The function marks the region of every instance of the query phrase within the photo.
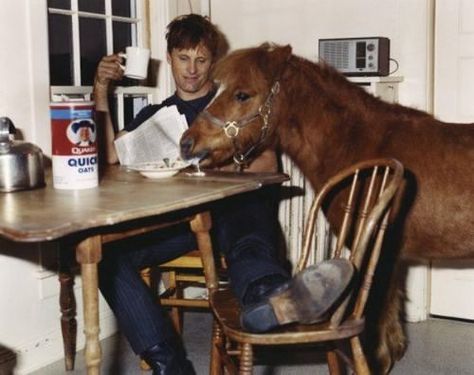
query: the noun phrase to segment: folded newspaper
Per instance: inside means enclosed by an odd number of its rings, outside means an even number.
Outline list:
[[[173,161],[179,158],[179,142],[183,133],[188,127],[185,116],[179,113],[176,106],[169,106],[161,109],[137,128],[133,131],[129,132],[115,140],[115,147],[121,165],[133,165],[150,162],[157,162],[166,159]]]

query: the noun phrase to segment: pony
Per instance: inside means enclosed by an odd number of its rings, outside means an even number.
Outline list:
[[[324,62],[315,63],[293,54],[290,45],[282,46],[265,44],[258,47],[235,50],[216,63],[212,78],[220,85],[216,97],[182,136],[180,144],[182,156],[187,159],[199,157],[201,166],[219,166],[233,160],[239,167],[266,148],[273,148],[287,154],[295,163],[317,191],[332,174],[356,162],[377,157],[391,157],[399,160],[405,167],[404,186],[398,217],[402,218],[394,227],[392,245],[397,252],[385,251],[382,271],[377,271],[376,277],[385,278],[387,285],[373,302],[378,305],[375,354],[379,368],[375,373],[388,373],[396,360],[403,357],[407,344],[401,321],[403,291],[401,266],[405,260],[424,260],[470,258],[474,257],[474,179],[472,169],[474,162],[474,125],[443,123],[426,112],[383,101],[371,95]]]

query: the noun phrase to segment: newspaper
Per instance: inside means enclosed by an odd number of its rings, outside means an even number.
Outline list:
[[[115,148],[121,165],[134,165],[142,163],[161,161],[166,158],[172,161],[179,158],[179,142],[183,133],[188,127],[185,116],[179,113],[176,106],[164,107],[158,111],[150,118],[133,131],[127,133],[115,140]]]

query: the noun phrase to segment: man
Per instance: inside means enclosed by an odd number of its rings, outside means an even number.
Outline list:
[[[231,285],[243,307],[242,322],[247,329],[255,331],[266,331],[284,323],[314,320],[322,316],[340,295],[350,280],[353,271],[351,265],[336,263],[329,266],[332,273],[341,274],[339,285],[331,285],[322,292],[322,286],[329,278],[319,271],[302,275],[290,280],[289,275],[276,259],[277,218],[274,211],[275,206],[265,190],[260,192],[245,194],[226,201],[225,205],[216,205],[212,212],[213,222],[213,238],[219,250],[225,255]],[[138,270],[147,266],[160,264],[177,257],[196,247],[196,242],[189,228],[178,226],[117,244],[122,251],[105,252],[100,267],[100,285],[101,291],[116,315],[121,329],[134,349],[153,369],[153,375],[163,374],[175,375],[195,373],[188,359],[163,309],[154,301],[148,288],[141,279]],[[168,25],[167,42],[167,60],[171,67],[176,86],[176,93],[160,104],[145,107],[125,129],[116,136],[134,130],[163,106],[176,105],[179,112],[185,115],[189,125],[213,98],[215,89],[209,78],[209,74],[218,56],[219,40],[220,36],[216,27],[203,17],[191,14],[177,18]],[[123,73],[120,67],[121,59],[117,54],[103,58],[98,67],[94,87],[94,97],[97,112],[105,120],[106,160],[110,163],[117,163],[117,156],[113,147],[114,131],[108,108],[107,95],[111,81],[121,79]],[[277,171],[277,159],[274,151],[266,150],[249,165],[248,171]],[[286,303],[292,311],[277,318],[274,312],[272,303]],[[316,288],[307,288],[307,279],[313,279]],[[272,302],[267,298],[272,294]]]

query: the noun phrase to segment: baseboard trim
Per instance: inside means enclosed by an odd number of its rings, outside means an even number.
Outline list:
[[[58,329],[40,338],[33,338],[27,342],[29,343],[14,349],[17,354],[17,364],[14,373],[18,375],[25,375],[58,361],[64,358],[63,343],[61,331],[58,326]],[[101,340],[115,334],[118,330],[115,318],[110,311],[101,313],[100,318],[100,334],[99,336]],[[77,348],[77,352],[81,351],[85,346],[85,338],[83,332],[83,323],[78,321]]]

